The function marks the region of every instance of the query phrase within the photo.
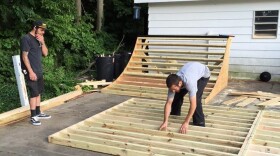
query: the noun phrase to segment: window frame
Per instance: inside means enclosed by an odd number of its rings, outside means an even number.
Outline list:
[[[279,13],[280,11],[278,10],[256,10],[254,11],[253,12],[253,29],[252,38],[255,39],[277,39],[278,35],[279,27]],[[272,36],[273,35],[262,36],[254,34],[256,33],[256,13],[258,12],[262,12],[264,11],[278,11],[277,20],[276,29],[276,33],[275,37],[274,35]],[[272,16],[268,17],[268,18],[272,18],[270,17]]]

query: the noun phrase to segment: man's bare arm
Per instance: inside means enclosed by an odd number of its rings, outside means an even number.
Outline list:
[[[166,129],[168,124],[168,120],[170,115],[172,102],[173,102],[173,99],[167,99],[166,102],[164,110],[164,120],[161,126],[160,125],[160,130],[162,130]]]
[[[190,106],[189,111],[185,119],[185,120],[182,125],[180,129],[180,133],[185,133],[183,134],[187,133],[188,129],[189,123],[196,109],[197,104],[196,103],[196,96],[192,96],[194,97],[190,97]]]

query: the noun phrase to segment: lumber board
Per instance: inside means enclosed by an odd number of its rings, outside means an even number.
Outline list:
[[[265,154],[265,153],[270,154],[275,154],[280,155],[280,150],[278,148],[268,147],[258,145],[252,144],[249,146],[249,150],[259,152],[261,152]]]
[[[253,141],[253,137],[256,132],[255,130],[257,126],[258,127],[261,121],[261,117],[263,113],[263,112],[260,111],[256,117],[253,124],[252,125],[251,129],[249,131],[243,144],[238,154],[239,156],[244,155],[248,152],[248,149],[250,145]]]
[[[224,60],[222,59],[215,59],[207,58],[191,57],[182,57],[166,56],[155,56],[139,55],[134,55],[135,58],[146,59],[156,59],[171,60],[177,60],[192,61],[208,62],[221,62]]]
[[[210,51],[212,52],[206,51],[193,51],[177,50],[172,50],[172,53],[175,54],[198,54],[213,55],[224,55],[224,52],[214,52]],[[139,51],[147,53],[170,53],[170,50],[160,49],[150,49],[146,50],[142,49],[135,49],[135,51]]]
[[[212,99],[222,90],[226,87],[228,83],[228,79],[229,63],[229,55],[230,51],[231,43],[232,38],[228,38],[226,45],[225,53],[223,57],[222,57],[223,59],[222,64],[223,64],[221,69],[220,72],[220,73],[216,79],[215,85],[213,89],[209,95],[205,100],[205,103],[207,103]],[[216,65],[219,63],[214,64]]]
[[[146,71],[151,71],[166,72],[170,72],[174,73],[178,72],[178,69],[168,68],[155,68],[141,67],[128,67],[127,69],[137,70]],[[211,71],[211,74],[214,75],[219,75],[219,72]]]
[[[247,99],[249,97],[243,96],[239,96],[241,97],[237,97],[223,102],[222,104],[229,105],[242,101]]]
[[[158,129],[163,119],[163,114],[164,100],[157,100],[133,98],[128,100],[67,128],[49,136],[48,139],[50,143],[85,149],[110,154],[117,154],[122,156],[127,155],[176,155],[189,155],[200,156],[204,155],[213,156],[233,156],[238,154],[252,125],[255,121],[254,118],[258,115],[259,111],[250,110],[232,109],[224,107],[220,110],[216,109],[216,106],[206,105],[205,111],[207,112],[206,121],[206,127],[201,127],[190,125],[187,135],[179,133],[179,129],[185,117],[187,110],[183,109],[182,116],[170,116],[169,124],[166,131],[159,131]],[[235,121],[230,116],[228,122],[223,114],[242,116],[238,114],[244,114],[242,122]],[[214,111],[220,111],[221,115],[217,115]],[[252,112],[246,115],[245,111]],[[124,150],[129,152],[123,152]]]
[[[273,97],[280,97],[280,95],[279,94],[275,94],[267,92],[263,92],[259,91],[255,92],[245,92],[231,91],[233,92],[229,93],[229,95],[243,95],[258,96]]]
[[[218,38],[220,37],[214,38],[210,38],[204,37],[206,38],[201,37],[197,38],[193,37],[179,37],[181,36],[175,37],[153,37],[155,36],[151,37],[147,36],[149,37],[138,37],[139,40],[147,39],[148,41],[149,39],[156,40],[204,40],[202,41],[206,40],[209,41],[207,40],[214,41],[225,41],[228,39],[226,38]]]
[[[246,155],[247,156],[280,156],[277,154],[267,153],[256,151],[249,150]]]
[[[273,103],[278,103],[280,101],[280,97],[276,97],[278,98],[274,98],[265,102],[259,103],[255,105],[261,106],[259,105],[267,106],[275,104]]]
[[[130,61],[129,64],[145,65],[161,66],[168,67],[176,67],[178,68],[183,66],[185,64],[183,63],[173,63],[157,62],[144,62]],[[210,70],[217,69],[221,69],[221,65],[207,65],[207,66]]]
[[[84,86],[94,86],[94,88],[98,88],[98,86],[104,86],[109,85],[113,82],[106,82],[106,80],[102,80],[100,81],[88,81],[80,83],[79,84],[79,85]]]
[[[196,44],[180,43],[175,43],[165,42],[167,43],[161,42],[157,42],[159,43],[154,42],[151,42],[147,43],[140,43],[140,45],[155,46],[183,46],[198,47],[211,47],[220,48],[224,48],[227,46],[224,44]]]
[[[243,107],[244,107],[252,103],[257,99],[255,98],[248,98],[243,101],[237,104],[236,105],[236,106]]]
[[[26,118],[30,116],[30,108],[29,106],[26,106],[22,107],[0,114],[0,126],[2,126],[19,121]],[[78,96],[82,95],[83,92],[80,88],[79,90],[73,91],[59,96],[45,101],[41,102],[40,106],[42,111],[47,110],[65,103],[67,101]]]

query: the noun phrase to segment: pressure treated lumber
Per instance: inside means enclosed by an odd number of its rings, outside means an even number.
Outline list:
[[[158,129],[163,119],[163,114],[164,100],[157,100],[133,98],[102,112],[76,124],[71,126],[48,137],[49,142],[62,145],[100,152],[114,155],[117,154],[121,156],[148,155],[182,155],[201,156],[205,155],[212,156],[236,156],[239,152],[250,130],[252,125],[255,121],[255,117],[259,114],[259,111],[251,110],[244,110],[236,108],[221,107],[220,111],[217,106],[205,105],[206,127],[201,127],[190,125],[187,135],[178,133],[187,112],[188,103],[184,103],[182,110],[182,116],[175,116],[171,115],[167,131],[159,131]],[[242,115],[242,120],[237,117]],[[229,116],[227,121],[226,115]]]
[[[222,104],[229,105],[242,101],[247,99],[249,97],[243,96],[239,96],[241,97],[237,97],[223,102]]]
[[[264,110],[258,118],[259,122],[257,126],[254,128],[254,132],[252,136],[251,137],[251,143],[246,146],[249,147],[245,150],[246,156],[256,156],[254,155],[261,156],[275,156],[280,154],[280,123],[280,118],[276,118],[279,116],[280,112],[272,111],[266,111]]]
[[[112,83],[113,82],[106,82],[106,80],[102,80],[100,81],[86,81],[82,83],[79,83],[79,85],[84,86],[93,86],[94,88],[98,88],[98,86],[106,86]]]
[[[243,107],[248,105],[252,103],[257,99],[255,98],[247,98],[247,99],[237,104],[236,105],[236,106]]]
[[[24,119],[29,116],[30,116],[30,108],[29,106],[25,106],[0,114],[0,126],[6,125],[20,120]],[[68,93],[51,99],[41,102],[40,107],[41,105],[41,110],[47,110],[54,107],[58,106],[73,98],[78,97],[76,96],[82,95],[83,91],[80,89],[77,90],[72,92],[70,92]]]
[[[186,62],[197,61],[208,66],[211,72],[211,76],[207,88],[207,92],[204,93],[203,98],[205,103],[207,103],[223,89],[227,86],[228,80],[228,73],[229,55],[232,37],[223,37],[225,38],[217,37],[179,37],[170,36],[168,37],[148,36],[146,37],[138,37],[136,41],[134,50],[131,58],[123,72],[112,84],[101,90],[102,93],[106,93],[150,98],[161,99],[166,99],[166,93],[158,92],[155,90],[166,88],[165,80],[168,75],[172,73],[176,73]],[[117,87],[120,84],[125,85],[132,85],[136,87],[127,88]],[[138,86],[142,86],[151,87],[148,89],[140,88],[137,90],[134,89]],[[211,40],[211,43],[207,42]]]

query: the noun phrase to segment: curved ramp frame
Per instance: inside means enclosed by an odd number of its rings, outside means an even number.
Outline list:
[[[131,59],[121,75],[109,86],[101,90],[104,93],[150,98],[161,99],[166,99],[167,89],[165,83],[166,77],[171,73],[175,73],[187,62],[196,61],[207,65],[211,72],[210,80],[204,91],[203,98],[206,104],[223,89],[227,86],[228,82],[229,55],[232,36],[152,36],[148,36],[146,37],[138,37],[135,46]]]

